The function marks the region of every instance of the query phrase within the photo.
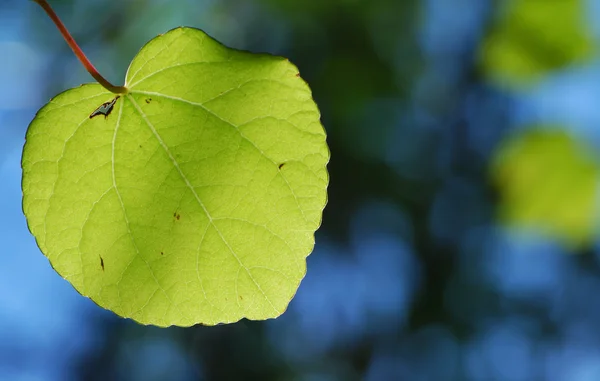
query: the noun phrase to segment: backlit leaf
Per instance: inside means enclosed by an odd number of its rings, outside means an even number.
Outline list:
[[[90,118],[105,102],[113,102],[116,96],[95,83],[63,92],[41,109],[29,127],[23,154],[23,207],[31,231],[55,270],[83,294],[101,306],[142,323],[162,326],[229,323],[243,318],[266,319],[283,314],[306,272],[306,260],[314,245],[314,231],[319,227],[326,200],[328,149],[318,110],[312,98],[310,89],[287,58],[253,54],[224,47],[199,30],[180,27],[150,41],[131,62],[124,85],[130,90],[115,101],[112,108]]]

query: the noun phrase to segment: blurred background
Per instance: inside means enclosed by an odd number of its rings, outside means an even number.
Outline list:
[[[228,46],[289,57],[313,89],[331,150],[329,199],[305,278],[287,312],[278,319],[221,326],[159,329],[119,318],[80,295],[52,269],[28,231],[21,209],[20,159],[26,128],[38,109],[59,92],[91,80],[39,6],[27,0],[1,0],[0,5],[0,380],[292,380],[323,381],[334,380],[485,381],[512,380],[600,381],[600,206],[600,1],[592,0],[149,0],[97,1],[53,0],[49,1],[101,73],[114,83],[121,85],[129,62],[146,41],[181,24],[201,28]]]

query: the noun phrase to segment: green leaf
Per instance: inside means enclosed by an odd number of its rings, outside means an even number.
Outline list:
[[[510,0],[501,3],[502,10],[492,29],[484,41],[480,53],[483,72],[494,82],[503,86],[518,88],[533,84],[547,74],[571,64],[590,58],[594,48],[593,34],[586,26],[584,4],[583,0]]]
[[[554,237],[559,241],[572,248],[584,247],[590,244],[596,235],[598,224],[598,187],[600,179],[600,168],[587,147],[583,146],[565,132],[540,129],[536,129],[513,137],[505,141],[496,153],[492,169],[493,178],[498,187],[501,198],[499,216],[506,225],[520,227],[533,227],[542,232]]]
[[[299,76],[297,68],[285,58],[247,53],[225,47],[199,30],[180,27],[150,41],[131,62],[125,82],[130,92],[117,99],[109,115],[89,116],[103,104],[116,98],[96,83],[63,92],[41,109],[29,127],[23,154],[23,208],[31,231],[55,270],[85,296],[117,314],[145,324],[189,326],[198,323],[210,325],[234,322],[244,317],[251,319],[273,318],[284,312],[306,272],[306,258],[314,247],[314,231],[319,227],[326,200],[328,149],[318,110],[307,85]]]

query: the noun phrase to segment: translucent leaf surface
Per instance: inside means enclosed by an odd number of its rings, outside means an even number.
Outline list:
[[[297,68],[284,58],[237,51],[223,46],[199,30],[180,27],[150,41],[132,61],[125,80],[130,92],[117,98],[112,108],[105,104],[116,97],[95,83],[63,92],[40,110],[28,129],[23,156],[23,206],[31,232],[54,268],[82,294],[118,314],[145,324],[185,326],[234,322],[242,318],[263,319],[279,316],[293,297],[306,270],[306,257],[314,247],[314,232],[319,226],[326,199],[328,150],[317,107],[305,82],[299,76]]]
[[[493,176],[502,197],[500,216],[504,223],[514,226],[529,226],[551,235],[569,246],[580,247],[589,244],[597,233],[598,187],[600,179],[600,169],[588,150],[566,133],[559,131],[534,130],[521,135],[517,135],[506,141],[496,155]]]

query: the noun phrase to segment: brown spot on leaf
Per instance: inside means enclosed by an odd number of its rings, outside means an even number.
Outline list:
[[[243,300],[243,299],[242,295],[239,295],[239,299],[242,300]]]
[[[160,254],[163,255],[164,255],[164,252],[161,251]]]
[[[281,163],[278,167],[280,170],[285,164],[285,163]]]
[[[300,73],[298,73],[300,72],[296,73],[295,77],[296,75],[296,77],[300,77]]]
[[[104,262],[102,257],[100,255],[100,262],[102,270],[103,272],[104,270]]]
[[[146,98],[145,101],[148,105],[152,100],[151,98]]]
[[[113,109],[115,104],[120,97],[118,94],[112,101],[106,102],[97,107],[89,116],[89,120],[99,115],[104,115],[106,119],[111,113]]]

